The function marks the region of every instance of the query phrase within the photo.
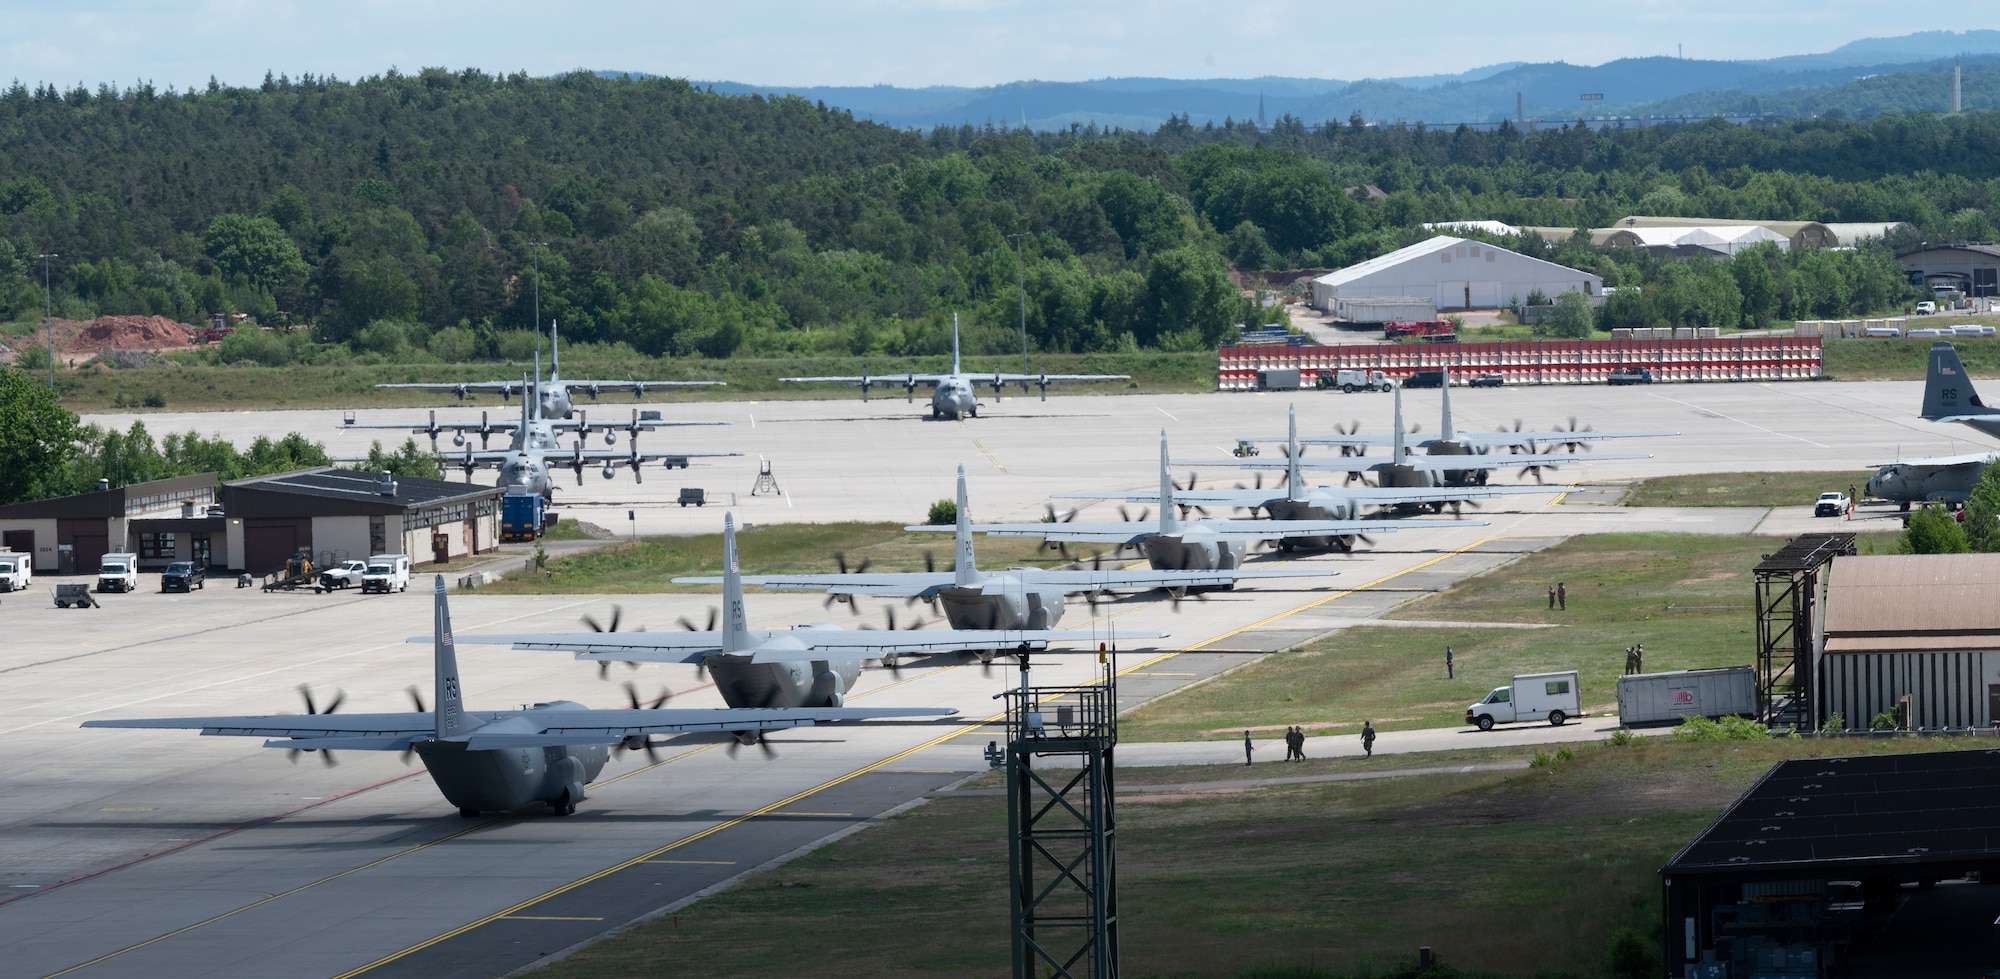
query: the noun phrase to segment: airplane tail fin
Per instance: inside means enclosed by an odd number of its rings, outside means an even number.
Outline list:
[[[1161,433],[1160,458],[1160,535],[1170,535],[1176,533],[1178,529],[1173,500],[1173,492],[1175,488],[1170,468],[1167,434],[1164,428]]]
[[[1450,368],[1446,367],[1443,371],[1441,390],[1442,406],[1442,426],[1439,431],[1438,438],[1448,440],[1454,438],[1455,430],[1451,413],[1450,398],[1451,381]]]
[[[2000,415],[2000,410],[1985,406],[1977,394],[1952,343],[1948,341],[1938,341],[1931,346],[1921,417],[1928,419],[1972,415]]]
[[[1391,464],[1402,464],[1405,460],[1404,425],[1402,407],[1402,385],[1399,381],[1393,388],[1394,403],[1393,424],[1394,425]]]
[[[955,546],[955,584],[962,586],[976,585],[980,579],[976,567],[970,526],[968,496],[964,470],[960,465],[957,475]]]
[[[551,355],[551,369],[550,376],[552,381],[559,377],[559,349],[558,322],[552,318],[551,325],[550,347]]]
[[[725,653],[738,651],[746,645],[748,628],[745,611],[733,513],[726,513],[724,539],[724,582],[721,650]]]
[[[1306,492],[1301,476],[1300,460],[1301,448],[1297,440],[1296,423],[1296,404],[1289,408],[1288,444],[1287,449],[1287,495],[1295,501],[1303,501],[1307,499]]]
[[[462,692],[443,576],[438,574],[435,578],[434,619],[434,734],[440,739],[467,733],[475,727],[463,713]]]
[[[958,314],[953,312],[953,340],[951,374],[956,375],[961,371],[960,338]]]

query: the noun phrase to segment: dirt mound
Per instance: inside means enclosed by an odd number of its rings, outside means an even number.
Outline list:
[[[60,348],[65,353],[82,354],[110,350],[157,350],[191,347],[193,343],[191,328],[163,316],[106,316],[85,322],[56,320],[55,325],[57,332],[75,331],[75,336]]]

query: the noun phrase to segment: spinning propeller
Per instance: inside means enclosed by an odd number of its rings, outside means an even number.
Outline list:
[[[297,688],[304,702],[307,714],[334,714],[345,700],[344,691],[337,689],[323,711],[317,708],[308,684],[302,684]],[[323,763],[330,768],[338,763],[329,749],[289,749],[287,757],[291,762],[296,763],[298,757],[302,752],[317,751],[321,753]]]

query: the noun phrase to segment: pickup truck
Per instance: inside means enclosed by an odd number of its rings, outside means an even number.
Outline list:
[[[97,580],[97,591],[101,593],[114,591],[130,593],[138,587],[137,554],[117,552],[102,555]]]
[[[1642,367],[1618,368],[1607,377],[1607,384],[1614,385],[1647,384],[1653,383],[1654,377],[1649,368]]]
[[[1820,494],[1814,504],[1814,513],[1816,517],[1827,516],[1844,516],[1852,511],[1852,503],[1847,496],[1835,491]]]
[[[342,589],[359,585],[367,568],[367,562],[359,560],[346,560],[324,570],[320,576],[320,585],[327,590]]]
[[[32,556],[26,553],[14,552],[0,552],[0,592],[12,592],[26,589],[32,580]]]

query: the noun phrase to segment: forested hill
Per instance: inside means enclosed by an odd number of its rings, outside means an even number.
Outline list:
[[[882,127],[802,99],[717,95],[671,79],[604,79],[582,72],[551,79],[431,70],[359,81],[273,78],[260,88],[198,91],[12,89],[0,94],[0,315],[18,321],[42,314],[40,253],[48,252],[58,315],[160,314],[195,323],[210,313],[246,312],[262,323],[311,322],[312,334],[242,334],[215,354],[225,361],[449,360],[525,354],[539,262],[541,311],[577,342],[625,343],[646,355],[923,354],[947,350],[951,313],[964,313],[973,349],[1014,350],[1021,278],[1031,344],[1048,351],[1212,347],[1236,324],[1265,316],[1230,285],[1225,265],[1251,269],[1345,266],[1428,236],[1420,222],[1487,219],[1561,228],[1602,225],[1631,212],[1745,218],[1912,222],[1928,241],[2000,238],[2000,118],[1991,113],[1736,126],[1716,123],[1622,131],[1576,126],[1484,133],[1350,125],[1195,126],[1179,118],[1149,133],[948,128],[921,134]],[[1766,258],[1771,289],[1742,289],[1666,264],[1559,242],[1512,243],[1605,274],[1607,284],[1647,287],[1611,323],[1736,326],[1790,313],[1830,317],[1899,300],[1899,272],[1883,255]]]

